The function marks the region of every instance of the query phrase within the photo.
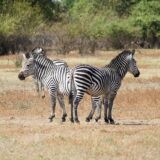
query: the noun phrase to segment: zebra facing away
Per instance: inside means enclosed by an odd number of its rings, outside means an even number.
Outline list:
[[[131,51],[127,50],[124,50],[124,51],[115,57],[109,64],[102,68],[99,68],[88,65],[77,65],[73,70],[71,76],[71,86],[72,90],[74,87],[74,102],[73,100],[74,118],[72,113],[71,117],[74,119],[75,122],[79,122],[77,109],[78,109],[79,102],[81,101],[85,93],[86,93],[92,96],[98,96],[102,95],[104,99],[104,119],[106,123],[110,123],[113,124],[115,123],[112,117],[112,108],[114,100],[116,96],[117,92],[121,85],[121,82],[125,76],[127,72],[130,72],[135,77],[139,77],[140,73],[135,60],[134,58],[135,50]],[[91,112],[88,118],[93,116]]]
[[[51,98],[51,115],[49,118],[51,122],[52,120],[55,116],[56,95],[57,95],[58,100],[63,111],[62,120],[63,121],[65,121],[66,116],[66,112],[64,102],[64,95],[65,95],[69,96],[70,92],[70,73],[72,69],[70,69],[65,61],[63,66],[61,61],[57,60],[53,61],[47,58],[43,53],[43,49],[41,48],[34,48],[31,53],[28,53],[24,54],[25,63],[24,64],[18,76],[20,80],[25,80],[26,77],[31,76],[36,80],[41,83],[46,87],[47,87]],[[91,97],[93,108],[100,106],[101,99],[98,99],[94,97]],[[71,112],[73,115],[73,110]],[[73,105],[71,102],[71,106]],[[72,118],[71,121],[73,122]],[[71,109],[73,108],[72,106]]]

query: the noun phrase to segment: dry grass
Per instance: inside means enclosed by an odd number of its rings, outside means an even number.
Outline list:
[[[160,104],[160,70],[159,65],[160,59],[159,50],[140,50],[136,57],[141,71],[141,78],[135,79],[128,74],[124,81],[115,101],[113,111],[113,116],[120,125],[106,125],[103,120],[103,118],[96,124],[94,120],[89,123],[85,123],[85,118],[89,112],[90,108],[90,97],[86,95],[79,107],[79,115],[81,122],[79,125],[70,123],[69,118],[65,124],[61,124],[61,110],[58,103],[56,109],[56,117],[53,123],[48,123],[47,119],[50,113],[49,104],[50,102],[48,94],[46,92],[46,98],[42,99],[35,93],[31,79],[22,82],[17,79],[18,70],[14,68],[14,60],[17,59],[13,56],[9,57],[0,57],[0,82],[1,86],[0,91],[0,159],[7,160],[11,159],[16,160],[59,160],[63,159],[70,160],[74,159],[81,160],[92,160],[97,159],[104,160],[108,159],[117,160],[154,160],[152,159],[158,160],[160,156]],[[54,59],[63,59],[68,61],[70,66],[74,66],[77,62],[86,63],[102,66],[119,52],[99,52],[93,57],[77,57],[77,53],[72,53],[68,56],[64,57],[60,56],[50,56]],[[68,116],[70,115],[67,96],[65,99]]]
[[[132,90],[124,89],[119,92],[116,98],[114,105],[113,114],[115,118],[120,119],[145,119],[147,120],[152,119],[156,119],[160,118],[160,111],[159,107],[160,101],[159,94],[160,96],[160,90],[154,89],[148,89],[138,90],[136,89]],[[50,109],[49,110],[50,101],[49,97],[46,92],[46,97],[47,98],[43,99],[34,92],[26,91],[24,90],[20,91],[16,90],[18,91],[8,91],[1,93],[0,98],[1,99],[0,106],[1,110],[0,111],[0,115],[4,116],[14,116],[14,117],[23,115],[28,116],[41,116],[45,117],[46,120],[49,115]],[[90,96],[86,95],[79,107],[79,114],[81,118],[82,121],[84,121],[91,107],[90,106]],[[60,122],[61,113],[61,110],[58,103],[57,104],[56,110],[57,116]],[[65,101],[66,106],[68,113],[70,112],[68,105],[68,99],[66,96]]]
[[[124,83],[131,83],[136,81],[136,82],[141,84],[148,83],[159,83],[160,81],[160,77],[158,77],[158,74],[156,77],[152,75],[151,77],[147,78],[142,78],[144,79],[138,78],[140,79],[135,79],[128,77],[124,79]]]

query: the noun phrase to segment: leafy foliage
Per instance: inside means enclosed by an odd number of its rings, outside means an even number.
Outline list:
[[[1,49],[3,47],[2,43],[2,39],[8,43],[8,38],[16,36],[17,37],[26,37],[30,38],[39,35],[54,35],[56,45],[61,53],[65,54],[73,49],[78,49],[80,54],[94,52],[96,48],[102,49],[122,48],[131,47],[131,44],[135,44],[139,47],[160,47],[160,5],[159,0],[85,0],[27,0],[23,1],[15,0],[0,0],[0,19],[1,23],[0,27],[0,52],[7,49]]]
[[[29,34],[36,34],[44,25],[43,14],[42,16],[41,11],[39,7],[37,5],[33,10],[29,2],[24,2],[22,3],[18,1],[13,1],[15,2],[11,4],[6,2],[7,3],[3,3],[2,10],[2,11],[0,15],[0,19],[1,23],[0,28],[0,34],[6,35],[7,36],[15,34],[20,34],[18,35],[24,34],[22,35]]]

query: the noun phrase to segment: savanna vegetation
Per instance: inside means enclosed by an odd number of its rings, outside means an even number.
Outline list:
[[[160,48],[160,5],[159,0],[86,0],[40,0],[42,1],[34,0],[0,0],[0,55],[22,51],[32,48],[37,45],[55,49],[57,53],[66,54],[73,50],[77,50],[82,55],[87,53],[94,54],[96,49],[104,50],[108,49],[137,48]]]

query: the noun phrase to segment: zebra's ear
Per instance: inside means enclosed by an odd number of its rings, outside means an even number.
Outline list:
[[[42,56],[46,56],[46,53],[44,49],[40,47],[37,47],[32,50],[32,55],[35,56],[41,55]]]
[[[135,51],[135,49],[132,50],[132,54],[134,57]]]
[[[32,52],[33,53],[37,54],[44,53],[44,49],[40,47],[37,47],[33,49]]]
[[[28,52],[24,54],[23,55],[24,59],[29,59],[30,57],[30,53]]]

